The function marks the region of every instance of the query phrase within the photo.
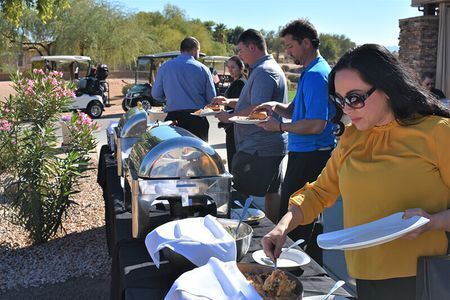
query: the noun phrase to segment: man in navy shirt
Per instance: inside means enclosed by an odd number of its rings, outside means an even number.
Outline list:
[[[276,119],[272,119],[265,123],[261,123],[259,126],[270,132],[288,132],[288,164],[284,180],[281,189],[281,205],[280,218],[287,212],[289,197],[308,182],[315,181],[327,162],[336,143],[331,122],[327,122],[335,115],[335,108],[328,96],[328,75],[331,70],[328,64],[320,54],[319,49],[319,36],[313,25],[306,20],[296,20],[287,25],[281,32],[287,52],[294,60],[296,64],[305,66],[298,82],[296,95],[292,103],[287,105],[276,102],[269,102],[261,105],[255,110],[264,109],[291,120],[291,122],[283,123]],[[316,234],[320,225],[313,223],[304,226],[300,226],[288,235],[295,240],[302,238],[306,240],[306,252],[320,264],[322,264],[322,252],[316,243]]]
[[[179,126],[184,128],[196,135],[205,141],[208,141],[209,121],[204,117],[191,115],[191,113],[206,106],[216,95],[215,87],[212,76],[208,68],[197,60],[200,52],[200,44],[198,40],[193,37],[187,37],[181,43],[180,48],[181,54],[176,58],[163,64],[159,70],[156,76],[155,82],[152,88],[152,94],[153,98],[161,100],[166,100],[166,105],[165,110],[167,114],[166,120],[176,121]]]

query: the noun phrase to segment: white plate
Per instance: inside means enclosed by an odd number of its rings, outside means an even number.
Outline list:
[[[268,121],[267,120],[251,119],[247,118],[249,117],[239,116],[236,116],[229,118],[229,121],[236,122],[234,123],[241,124],[257,124]]]
[[[255,222],[264,218],[266,214],[262,211],[258,209],[253,208],[249,208],[243,221],[246,222]],[[242,208],[238,208],[236,209],[231,209],[230,216],[231,219],[240,220],[241,216],[242,216],[243,210]]]
[[[402,219],[403,212],[399,212],[386,217],[369,223],[319,235],[317,239],[318,245],[324,249],[350,250],[354,250],[373,246],[388,242],[400,237],[413,230],[428,223],[430,219],[418,216],[414,216],[408,219]]]
[[[291,249],[288,251],[283,252],[280,256],[277,261],[277,267],[282,269],[285,268],[296,268],[309,263],[312,259],[305,253],[297,249]],[[272,264],[267,262],[262,258],[267,258],[263,251],[264,250],[257,250],[252,255],[253,258],[258,264],[272,266]]]
[[[322,294],[324,295],[319,295],[303,297],[302,299],[305,300],[320,300],[327,294]],[[335,295],[331,295],[326,299],[329,300],[347,300],[349,299],[343,296]]]
[[[205,109],[201,110],[198,114],[194,112],[195,113],[191,113],[191,115],[198,116],[202,117],[215,115],[219,113],[221,111],[214,111],[210,109]]]

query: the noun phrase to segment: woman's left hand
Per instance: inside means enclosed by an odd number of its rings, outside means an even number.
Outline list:
[[[406,235],[402,237],[409,240],[411,240],[415,239],[423,233],[427,231],[432,230],[434,221],[433,216],[424,211],[423,209],[419,208],[412,208],[414,209],[409,209],[405,210],[403,217],[403,219],[407,219],[415,215],[422,216],[429,219],[430,221],[426,224],[406,234]]]

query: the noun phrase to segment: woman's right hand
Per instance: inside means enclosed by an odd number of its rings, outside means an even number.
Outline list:
[[[274,261],[280,257],[282,248],[286,240],[286,235],[287,235],[280,225],[279,223],[276,227],[262,238],[261,243],[265,255]]]

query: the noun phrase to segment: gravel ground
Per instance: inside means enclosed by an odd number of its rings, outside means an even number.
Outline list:
[[[85,281],[90,280],[94,287],[97,281],[107,281],[110,273],[111,260],[108,255],[106,243],[104,216],[104,205],[101,189],[96,182],[96,159],[92,159],[94,169],[87,171],[88,177],[81,180],[80,185],[80,192],[73,197],[77,205],[73,205],[69,210],[68,215],[63,224],[65,232],[59,232],[57,236],[47,243],[39,246],[32,246],[25,231],[21,228],[10,223],[5,216],[7,204],[0,204],[0,299],[6,298],[15,299],[21,298],[17,292],[34,288],[37,293],[31,293],[41,299],[64,298],[55,295],[61,295],[57,284],[64,282],[74,282],[70,288],[66,286],[66,290],[72,289],[76,291],[76,287],[80,285],[84,287],[91,284]],[[45,291],[35,287],[49,286],[51,290]],[[73,292],[67,299],[74,298]]]
[[[74,195],[74,199],[78,204],[71,207],[64,223],[65,232],[61,232],[45,245],[32,246],[26,232],[20,227],[10,223],[6,217],[7,207],[1,194],[2,178],[0,178],[0,299],[109,299],[110,275],[111,260],[108,256],[106,241],[102,191],[96,182],[97,160],[94,153],[93,162],[93,169],[87,172],[88,177],[81,180],[79,194]],[[104,116],[122,114],[121,102],[122,98],[121,90],[124,83],[122,79],[109,79],[112,106],[105,109]],[[9,82],[0,82],[0,102],[13,92]]]

